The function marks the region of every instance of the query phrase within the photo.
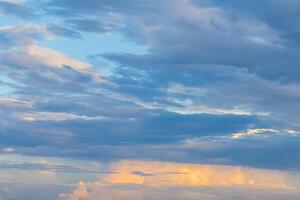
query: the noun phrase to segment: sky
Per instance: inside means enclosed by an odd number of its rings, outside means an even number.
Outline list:
[[[0,200],[202,200],[298,200],[300,196],[300,92],[300,2],[296,0],[249,0],[241,1],[225,0],[50,0],[0,0]]]

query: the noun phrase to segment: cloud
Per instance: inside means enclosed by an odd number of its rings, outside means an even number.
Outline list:
[[[11,98],[0,98],[0,105],[4,107],[22,108],[26,107],[28,108],[32,107],[32,106],[31,102],[24,101]]]
[[[73,30],[57,24],[52,23],[54,24],[50,24],[47,28],[47,30],[53,34],[55,34],[55,35],[69,38],[76,39],[82,39],[82,35],[80,33]]]
[[[173,4],[168,6],[159,4],[153,13],[157,13],[156,16],[149,14],[144,16],[142,12],[138,12],[133,16],[127,14],[124,10],[125,20],[129,30],[124,29],[129,33],[133,40],[143,39],[143,42],[149,45],[150,54],[145,56],[125,55],[119,55],[124,58],[120,62],[127,64],[125,61],[131,59],[130,65],[135,64],[132,62],[138,62],[144,66],[156,64],[162,66],[172,66],[173,68],[180,63],[185,64],[185,68],[189,68],[189,64],[226,65],[242,68],[246,68],[255,73],[271,79],[277,78],[281,78],[280,71],[280,65],[289,61],[291,56],[289,49],[285,49],[277,32],[265,22],[258,19],[249,17],[240,13],[234,14],[222,7],[217,5],[211,5],[201,4],[197,7],[190,1],[173,1]],[[292,62],[298,62],[297,56],[292,56],[293,61],[288,65],[292,71]],[[291,79],[295,74],[285,72],[287,78]],[[267,60],[272,63],[273,69],[272,74],[269,70],[271,66],[265,61]],[[275,55],[281,55],[284,61],[277,59]],[[262,42],[258,42],[257,38],[261,41],[268,45],[262,45]],[[252,40],[248,38],[256,38],[256,40]],[[158,5],[153,2],[153,6]],[[160,14],[164,12],[169,14]],[[196,46],[202,48],[194,48]]]
[[[74,29],[86,32],[91,32],[102,33],[109,32],[114,29],[116,25],[110,22],[106,23],[105,22],[103,19],[85,19],[79,18],[77,19],[69,19],[66,23]]]
[[[1,34],[3,38],[3,41],[0,41],[5,45],[1,48],[12,49],[17,46],[20,47],[28,46],[33,44],[37,41],[39,41],[45,39],[49,39],[53,38],[51,33],[47,31],[46,27],[42,25],[24,24],[26,25],[19,25],[1,26],[0,31]]]
[[[0,2],[6,2],[16,4],[23,4],[24,2],[24,0],[0,0]]]
[[[47,27],[43,25],[26,25],[21,25],[2,27],[1,30],[7,36],[4,42],[4,51],[0,53],[1,62],[0,64],[3,69],[3,73],[14,81],[15,85],[16,86],[10,85],[11,86],[24,91],[24,87],[30,87],[26,89],[35,88],[34,90],[44,89],[61,90],[65,89],[78,88],[78,83],[82,89],[83,88],[82,81],[84,85],[89,82],[91,85],[104,84],[109,84],[109,82],[104,79],[100,71],[92,68],[91,64],[77,60],[68,56],[63,53],[47,47],[42,47],[40,43],[46,41],[53,39],[54,35],[48,31]],[[44,85],[44,88],[39,86]]]
[[[291,169],[299,169],[299,160],[296,155],[299,150],[299,105],[300,98],[297,67],[299,60],[297,42],[297,28],[288,22],[298,13],[292,12],[298,3],[279,1],[275,3],[270,1],[242,4],[236,2],[172,0],[163,2],[159,1],[109,1],[95,0],[88,3],[81,1],[50,0],[52,1],[26,1],[21,4],[1,2],[1,12],[10,23],[10,15],[21,17],[23,23],[0,27],[0,50],[1,82],[10,88],[10,94],[0,98],[1,109],[0,132],[1,149],[14,148],[16,152],[26,154],[110,160],[134,158],[144,158],[169,161],[242,165],[268,168]],[[119,53],[119,34],[134,44],[147,45],[147,51],[136,54],[129,48],[127,53]],[[112,40],[114,52],[106,52],[107,44],[99,40],[99,33],[109,35],[108,40]],[[75,49],[67,44],[77,39],[81,40]],[[101,54],[85,55],[98,49]],[[280,12],[280,7],[287,8],[286,12]],[[28,13],[33,7],[35,12]]]
[[[261,198],[267,194],[267,199],[271,199],[277,196],[284,198],[296,199],[298,194],[297,189],[299,182],[294,182],[293,175],[286,172],[225,166],[199,165],[171,163],[135,161],[123,161],[112,164],[112,168],[119,173],[107,175],[98,181],[92,182],[80,182],[71,194],[61,194],[60,198],[64,200],[70,200],[83,199],[87,200],[102,199],[151,199],[178,199],[182,198],[189,199],[197,199],[205,197],[208,199],[215,199],[220,198],[220,193],[224,199],[252,199]],[[151,176],[145,176],[133,172],[137,170],[142,173],[151,173]],[[230,194],[230,188],[234,188],[235,192]],[[176,191],[176,196],[172,196],[172,191]]]
[[[3,151],[6,153],[11,153],[15,152],[15,149],[10,147],[6,147],[8,148],[4,148]]]
[[[285,178],[275,172],[262,171],[250,169],[244,169],[237,167],[207,166],[196,165],[164,163],[154,162],[125,162],[127,161],[118,163],[112,167],[113,171],[117,171],[120,173],[108,175],[103,181],[115,184],[143,184],[154,187],[181,186],[206,186],[210,187],[231,186],[251,187],[266,188],[289,188],[288,183],[279,183],[285,180]],[[149,172],[155,174],[152,176],[143,176],[132,173],[132,171],[136,171]],[[268,174],[265,173],[270,173],[274,180],[268,182]],[[127,168],[131,165],[130,169]]]
[[[268,133],[276,133],[280,132],[278,130],[270,129],[247,129],[246,131],[232,134],[231,138],[234,139],[239,139],[243,137],[249,136],[253,136],[259,134],[267,132]]]
[[[65,65],[70,66],[76,69],[80,70],[84,70],[90,67],[90,64],[84,63],[66,56],[64,54],[48,48],[44,48],[33,45],[29,46],[27,46],[24,50],[30,57],[35,59],[37,63],[34,64],[37,65],[46,65],[56,67],[62,67]],[[28,64],[23,62],[27,59],[21,59],[23,64]],[[29,66],[32,63],[28,63]],[[20,58],[20,56],[17,57]]]
[[[73,193],[66,195],[62,194],[60,195],[60,199],[69,200],[76,200],[87,199],[89,195],[89,191],[88,193],[86,186],[84,182],[79,182],[76,189],[75,189]]]
[[[33,1],[0,1],[0,84],[6,87],[0,87],[0,192],[4,199],[43,199],[80,200],[118,199],[155,200],[196,200],[203,199],[212,200],[299,199],[300,140],[299,109],[300,96],[299,71],[299,34],[298,18],[299,2],[278,0],[252,1],[245,2],[210,0],[144,0],[140,1],[128,0],[92,0],[88,2],[79,0],[37,0]],[[3,191],[8,186],[11,191]]]
[[[25,1],[21,0],[1,0],[0,3],[0,14],[5,15],[12,16],[23,19],[31,19],[35,17],[37,17],[37,15],[34,8],[30,6],[25,5]]]
[[[6,59],[1,63],[10,63],[10,65],[29,66],[41,66],[62,67],[66,65],[71,66],[77,69],[82,70],[91,66],[86,63],[81,62],[75,59],[70,58],[62,53],[49,48],[41,47],[37,45],[38,41],[45,39],[52,40],[53,34],[48,31],[47,27],[42,25],[28,25],[22,25],[3,27],[0,30],[5,37],[5,47],[11,49],[17,46],[19,50],[14,50],[9,52],[5,55]]]

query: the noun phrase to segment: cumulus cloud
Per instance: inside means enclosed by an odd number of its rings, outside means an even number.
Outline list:
[[[82,182],[79,182],[76,188],[73,192],[73,193],[66,195],[67,194],[62,194],[60,195],[60,199],[69,200],[75,200],[88,199],[89,195],[89,191],[88,193],[87,188],[84,182],[80,181]]]

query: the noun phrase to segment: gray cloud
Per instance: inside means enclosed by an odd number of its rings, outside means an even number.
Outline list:
[[[105,1],[95,0],[88,3],[81,1],[61,1],[53,0],[46,3],[40,1],[35,4],[13,5],[1,3],[4,14],[17,15],[18,9],[22,9],[18,16],[28,20],[27,9],[39,5],[38,11],[42,13],[45,21],[48,16],[56,22],[42,25],[21,25],[0,28],[0,40],[1,46],[0,59],[1,73],[13,82],[0,81],[13,90],[13,95],[5,98],[1,101],[0,140],[3,147],[12,146],[23,154],[74,157],[81,157],[92,159],[146,158],[186,162],[205,162],[255,166],[273,168],[299,169],[299,160],[295,159],[298,148],[298,138],[292,140],[290,137],[271,137],[266,140],[255,139],[247,142],[231,141],[224,145],[223,137],[251,128],[272,128],[280,130],[290,129],[299,130],[299,71],[297,66],[299,62],[297,39],[297,26],[288,22],[297,16],[294,9],[298,5],[294,0],[289,3],[264,1],[259,8],[251,2],[247,2],[247,6],[231,1],[226,2],[214,1],[167,1],[163,3],[156,1]],[[120,34],[134,42],[148,46],[148,53],[142,54],[108,52],[87,57],[94,65],[74,59],[56,50],[44,47],[43,43],[56,36],[83,40],[86,35],[95,33]],[[183,141],[198,138],[209,143],[212,149],[179,148]],[[104,75],[101,70],[109,67],[97,63],[97,58],[109,60],[114,62],[110,75]],[[284,162],[278,162],[280,151],[284,156]],[[287,11],[277,12],[280,7]],[[216,141],[210,143],[211,136]]]

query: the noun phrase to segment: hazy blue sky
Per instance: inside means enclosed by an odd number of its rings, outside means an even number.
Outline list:
[[[298,200],[300,196],[300,142],[300,0],[247,0],[243,1],[223,0],[0,0],[0,200],[203,200]]]

